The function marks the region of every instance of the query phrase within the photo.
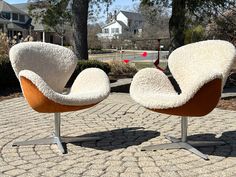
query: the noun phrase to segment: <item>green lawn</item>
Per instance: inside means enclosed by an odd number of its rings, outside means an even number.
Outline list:
[[[134,62],[135,66],[138,70],[145,68],[155,68],[155,65],[151,62]],[[159,67],[160,67],[164,69],[166,68],[167,64],[166,62],[160,62]]]

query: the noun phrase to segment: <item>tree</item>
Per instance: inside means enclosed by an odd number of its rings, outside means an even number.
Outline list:
[[[61,45],[63,45],[63,41],[66,29],[67,26],[71,26],[71,14],[68,8],[68,4],[69,0],[56,0],[46,1],[34,0],[30,0],[29,3],[30,3],[29,10],[29,14],[37,21],[41,21],[43,25],[45,25],[47,31],[52,31],[56,33],[61,39]]]
[[[175,49],[183,45],[184,45],[185,33],[186,30],[188,26],[187,25],[188,20],[187,19],[187,14],[189,15],[190,14],[195,17],[195,20],[200,22],[202,20],[206,17],[211,17],[216,15],[226,8],[235,4],[235,0],[141,0],[141,5],[145,5],[146,4],[150,6],[158,5],[160,6],[167,7],[171,7],[172,11],[170,20],[169,21],[169,28],[171,43],[169,51],[171,52]]]
[[[98,1],[92,0],[73,0],[72,5],[72,17],[74,33],[73,34],[74,41],[73,45],[75,53],[79,59],[86,60],[88,59],[88,53],[87,30],[88,18],[89,14],[92,15],[93,15],[93,11],[89,11],[89,6],[91,9],[95,6],[96,6],[100,9],[101,4],[102,4],[106,3],[107,5],[111,4],[113,0],[102,0]]]
[[[73,0],[72,7],[72,15],[73,27],[74,31],[73,32],[73,39],[74,37],[73,45],[75,53],[78,58],[78,59],[87,60],[88,58],[88,51],[87,32],[87,25],[88,17],[89,1],[87,0]]]
[[[146,1],[147,5],[143,4],[141,4],[139,8],[139,12],[141,13],[144,20],[143,19],[141,38],[146,39],[152,39],[169,38],[169,26],[168,24],[170,16],[169,15],[167,9],[164,8],[160,6],[154,5],[150,1],[150,3]],[[147,50],[157,50],[158,46],[158,40],[145,40],[137,42],[136,43],[138,48],[142,48]]]
[[[56,4],[62,4],[65,6],[61,6],[60,5],[61,9],[57,9],[58,11],[61,10],[67,10],[68,5],[69,7],[69,14],[70,12],[72,18],[71,19],[73,31],[73,48],[75,53],[78,58],[79,59],[83,60],[87,60],[88,58],[88,44],[87,40],[88,30],[87,31],[88,17],[90,16],[94,16],[95,10],[93,9],[96,5],[99,10],[102,4],[107,4],[108,7],[114,0],[98,0],[100,1],[92,0],[43,0],[45,1],[39,0],[30,0],[30,2],[33,2],[35,6],[39,9],[43,9],[40,11],[36,11],[35,15],[34,16],[39,19],[42,18],[45,22],[55,24],[53,21],[56,19],[52,18],[47,18],[47,20],[44,20],[47,17],[51,17],[53,11],[56,7],[52,7]],[[59,23],[64,22],[64,18],[58,18],[59,21],[55,23],[62,29],[63,29]],[[66,7],[66,3],[67,1],[67,5]],[[59,17],[63,17],[65,16],[61,16]]]
[[[61,39],[61,44],[63,47],[64,35],[65,37],[66,28],[69,26],[71,26],[71,15],[68,8],[67,9],[69,0],[60,0],[60,1],[54,4],[55,5],[51,4],[50,7],[51,8],[48,8],[47,12],[44,17],[42,21],[43,24],[47,24],[45,25],[50,29],[48,30],[52,29]]]
[[[99,50],[102,48],[101,42],[98,38],[97,34],[101,32],[102,31],[100,25],[98,24],[89,24],[88,27],[88,48],[92,50],[92,49]]]
[[[236,46],[236,8],[225,11],[222,15],[220,15],[213,20],[207,25],[206,32],[207,37],[213,39],[221,39],[226,40],[232,43]]]

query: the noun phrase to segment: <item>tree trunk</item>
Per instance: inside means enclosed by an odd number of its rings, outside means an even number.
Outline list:
[[[59,37],[61,38],[61,46],[64,46],[64,36]]]
[[[73,24],[73,29],[74,27],[73,34],[73,46],[76,56],[81,60],[87,60],[88,58],[88,51],[87,32],[87,26],[88,14],[89,0],[73,0],[72,8]]]
[[[177,48],[184,45],[184,40],[185,22],[186,4],[186,0],[173,0],[172,3],[172,15],[169,22],[169,27],[171,43],[169,51],[170,51],[170,53]]]
[[[170,41],[169,55],[177,48],[184,45],[184,39],[185,21],[186,4],[186,0],[173,0],[172,3],[172,14],[170,19],[169,22]],[[167,74],[170,74],[170,71],[168,65],[167,66],[164,72]]]

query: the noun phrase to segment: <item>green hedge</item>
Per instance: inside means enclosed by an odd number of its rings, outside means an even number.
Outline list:
[[[109,64],[99,61],[95,60],[79,60],[76,68],[75,72],[79,73],[83,70],[87,68],[89,68],[93,67],[102,69],[107,75],[111,70],[110,66],[109,65]]]
[[[11,87],[20,87],[19,82],[13,70],[10,62],[8,56],[0,56],[0,89],[3,89]]]

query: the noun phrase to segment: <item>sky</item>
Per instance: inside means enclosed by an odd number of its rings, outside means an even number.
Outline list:
[[[120,11],[118,10],[134,11],[136,10],[139,3],[137,3],[141,0],[115,0],[109,8],[109,12],[114,13],[114,10]],[[28,1],[29,0],[4,0],[8,3],[11,4],[24,3]],[[106,14],[102,13],[99,13],[101,14],[97,17],[99,18],[99,22],[104,22],[106,19]],[[106,9],[105,7],[104,5],[104,9]]]
[[[114,1],[110,9],[113,10],[113,8],[118,8],[122,10],[131,9],[133,9],[133,6],[135,3],[136,5],[139,0],[115,0],[115,3]],[[11,4],[14,4],[27,2],[27,0],[4,0],[7,2]]]

